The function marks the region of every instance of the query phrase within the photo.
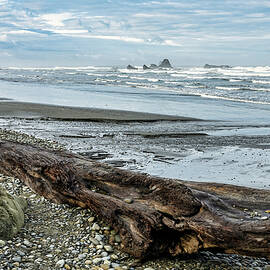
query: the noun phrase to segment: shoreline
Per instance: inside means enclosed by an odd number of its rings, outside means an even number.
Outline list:
[[[159,114],[140,112],[120,110],[105,109],[95,108],[77,107],[57,105],[43,104],[26,102],[12,101],[3,101],[8,99],[0,98],[0,118],[13,118],[36,119],[46,119],[64,121],[107,121],[132,122],[139,121],[144,122],[167,121],[204,121],[198,118],[186,117],[170,115]]]

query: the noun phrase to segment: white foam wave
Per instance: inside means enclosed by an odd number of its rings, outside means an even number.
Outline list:
[[[270,105],[270,102],[258,101],[249,100],[234,98],[219,96],[212,95],[206,94],[200,94],[201,98],[202,97],[213,99],[219,99],[231,101],[245,103],[250,103],[257,104]]]
[[[255,83],[264,84],[270,84],[270,81],[260,80],[254,80],[251,82]]]
[[[217,86],[214,88],[222,90],[240,90],[240,88],[238,87],[227,87],[223,86],[225,87],[221,86]]]

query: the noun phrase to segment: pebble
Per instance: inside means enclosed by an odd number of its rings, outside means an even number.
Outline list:
[[[105,245],[104,248],[107,252],[113,252],[113,248],[109,245]]]
[[[22,260],[20,256],[16,256],[12,258],[12,261],[17,262],[21,262]]]
[[[86,258],[86,254],[79,254],[78,256],[79,260],[85,259]]]
[[[90,260],[86,260],[85,263],[85,265],[91,265],[92,263],[92,261]]]
[[[103,260],[100,258],[96,258],[95,259],[94,258],[92,262],[94,263],[92,264],[98,264]]]
[[[115,238],[115,242],[120,243],[121,241],[121,239],[120,235],[115,235],[114,240]]]
[[[25,246],[30,247],[33,245],[27,240],[24,240],[23,243]]]
[[[65,264],[65,260],[62,259],[56,262],[56,266],[62,268]]]
[[[99,231],[100,230],[100,226],[96,223],[94,223],[91,228],[92,230]]]
[[[89,237],[89,240],[95,245],[99,245],[99,241],[96,239],[92,237]]]
[[[0,240],[0,247],[4,247],[6,244],[7,243],[3,240]]]

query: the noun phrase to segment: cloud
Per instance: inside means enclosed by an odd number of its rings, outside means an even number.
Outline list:
[[[0,37],[0,41],[3,42],[7,41],[7,35],[5,34],[1,34]]]
[[[238,52],[240,47],[250,47],[250,51],[254,50],[254,45],[261,46],[261,42],[269,41],[270,4],[268,0],[229,0],[219,1],[207,0],[203,1],[195,0],[158,0],[154,1],[144,0],[129,1],[123,0],[108,1],[104,0],[94,0],[88,1],[84,0],[68,1],[14,0],[10,1],[0,0],[0,40],[2,48],[9,48],[11,52],[23,53],[24,50],[39,49],[44,52],[49,47],[63,49],[67,55],[85,55],[91,59],[90,55],[101,55],[113,51],[115,55],[125,54],[133,59],[137,58],[136,51],[145,51],[145,55],[161,54],[165,51],[174,55],[175,51],[181,47],[182,52],[191,50],[199,51],[208,46],[219,49],[223,45]],[[251,41],[253,46],[249,45],[247,41]]]
[[[66,25],[65,24],[64,21],[69,19],[73,18],[73,15],[70,13],[48,13],[50,14],[45,14],[41,15],[39,19],[52,26],[58,27],[62,27]]]

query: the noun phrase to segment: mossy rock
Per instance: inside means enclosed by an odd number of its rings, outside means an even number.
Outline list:
[[[0,239],[6,240],[10,239],[20,230],[24,223],[24,209],[25,209],[27,205],[27,201],[21,197],[13,196],[7,193],[4,188],[0,186]]]

